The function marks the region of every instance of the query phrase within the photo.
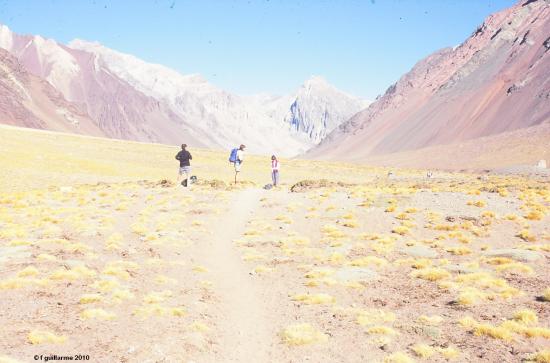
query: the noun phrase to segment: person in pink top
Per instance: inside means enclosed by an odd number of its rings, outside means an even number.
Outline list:
[[[271,158],[272,179],[273,185],[274,187],[278,185],[279,183],[279,175],[280,163],[274,154]]]

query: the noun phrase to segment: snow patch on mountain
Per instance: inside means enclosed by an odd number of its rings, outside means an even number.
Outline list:
[[[368,106],[369,102],[348,95],[332,86],[324,79],[318,76],[314,76],[303,84],[298,91],[292,103],[288,112],[285,116],[285,121],[290,125],[291,129],[295,134],[304,135],[316,145],[329,133],[342,123],[346,121],[356,113]]]
[[[7,50],[12,48],[13,44],[13,34],[10,29],[6,26],[2,24],[0,24],[0,47],[3,48]]]
[[[171,142],[180,135],[186,135],[198,144],[219,148],[229,148],[241,143],[246,144],[251,152],[278,154],[282,156],[293,156],[304,152],[319,142],[335,127],[366,106],[365,102],[338,90],[320,77],[313,77],[292,94],[280,96],[266,95],[241,96],[230,93],[211,84],[199,74],[182,74],[165,66],[146,62],[134,56],[110,49],[97,42],[74,40],[66,46],[40,36],[20,35],[11,32],[8,27],[0,25],[0,46],[19,59],[30,72],[48,82],[68,100],[86,106],[86,111],[100,128],[109,136],[160,142]]]
[[[168,103],[172,109],[196,127],[212,134],[219,144],[228,147],[242,142],[250,146],[251,151],[262,152],[276,152],[287,156],[294,155],[306,150],[321,141],[323,137],[335,127],[366,106],[365,102],[337,90],[320,77],[314,77],[307,81],[294,95],[278,96],[266,95],[240,96],[229,93],[209,83],[201,76],[197,74],[183,75],[165,66],[148,63],[136,57],[110,49],[96,42],[89,42],[77,39],[69,43],[69,47],[93,53],[101,66],[106,68],[145,94]]]

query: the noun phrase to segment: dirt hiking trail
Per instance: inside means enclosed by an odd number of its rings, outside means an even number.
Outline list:
[[[198,257],[197,262],[208,269],[211,281],[220,298],[219,304],[221,317],[219,324],[220,340],[216,360],[227,362],[270,362],[270,347],[274,341],[274,330],[270,328],[268,312],[264,306],[260,288],[252,279],[246,266],[242,260],[240,254],[233,241],[241,236],[246,226],[247,221],[253,216],[263,191],[254,189],[248,189],[237,193],[230,204],[227,214],[222,216],[213,232],[210,242],[206,244]]]

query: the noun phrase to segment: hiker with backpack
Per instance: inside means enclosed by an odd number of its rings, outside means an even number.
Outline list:
[[[189,180],[189,176],[191,172],[190,160],[192,160],[192,156],[190,152],[186,150],[187,145],[182,143],[181,148],[181,152],[180,150],[174,158],[179,161],[180,165],[179,168],[179,172],[178,176],[177,183],[180,183],[181,178],[185,173],[185,178],[181,183],[185,188],[191,184]]]
[[[235,185],[237,182],[237,176],[238,174],[241,170],[241,165],[244,159],[244,150],[246,146],[242,144],[238,147],[240,148],[233,148],[230,154],[229,161],[232,165],[233,164],[235,171],[235,179],[234,177]]]
[[[275,188],[279,183],[279,173],[280,163],[275,155],[272,155],[271,160],[271,168],[272,172],[271,173],[273,185]]]

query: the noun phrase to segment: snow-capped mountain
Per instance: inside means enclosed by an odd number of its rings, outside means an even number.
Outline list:
[[[168,143],[185,142],[194,146],[227,148],[244,142],[252,152],[273,153],[288,156],[299,154],[316,144],[336,126],[366,106],[365,102],[337,90],[319,77],[310,78],[296,93],[283,96],[260,95],[248,96],[235,95],[213,85],[197,74],[184,75],[162,65],[148,63],[136,57],[110,49],[98,43],[74,40],[68,46],[39,36],[17,34],[0,24],[0,46],[17,59],[21,66],[32,75],[46,81],[76,108],[81,110],[105,136],[117,138]],[[42,121],[42,128],[57,129],[54,122]],[[22,125],[37,124],[33,122],[18,122]]]
[[[321,77],[314,76],[303,84],[298,91],[295,96],[288,112],[285,116],[285,121],[290,125],[293,132],[312,141],[317,145],[329,133],[342,123],[347,120],[357,112],[367,107],[369,103],[344,93],[338,90],[332,86]]]
[[[115,51],[99,44],[74,39],[68,47],[95,54],[97,66],[105,68],[145,94],[169,105],[172,110],[200,130],[210,133],[218,145],[228,147],[237,143],[247,143],[252,151],[275,152],[291,155],[305,150],[318,142],[335,127],[366,106],[365,102],[337,90],[319,77],[314,77],[306,82],[295,94],[279,97],[266,95],[240,96],[229,93],[209,83],[199,75],[183,75],[162,65],[148,63],[133,56]]]

